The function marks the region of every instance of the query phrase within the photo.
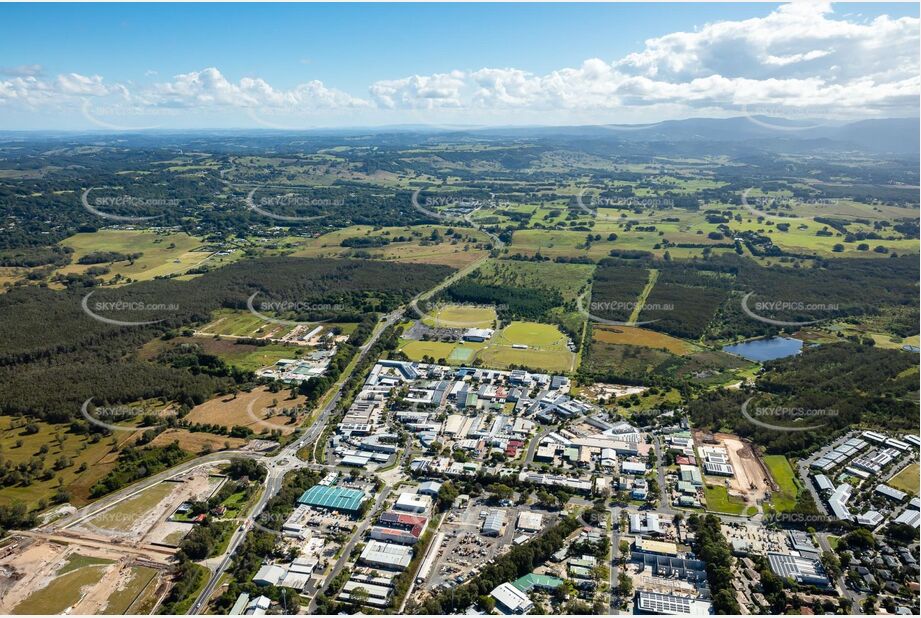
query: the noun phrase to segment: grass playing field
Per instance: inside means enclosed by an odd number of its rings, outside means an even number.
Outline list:
[[[502,369],[515,365],[523,366],[538,370],[553,372],[573,372],[577,368],[578,356],[567,348],[567,337],[556,326],[547,324],[513,321],[494,335],[476,356],[487,366]],[[525,345],[526,349],[513,348],[512,345]]]
[[[919,487],[919,472],[921,472],[921,466],[917,463],[912,463],[907,466],[887,482],[888,485],[905,492],[914,495],[918,495]]]
[[[494,328],[496,323],[496,312],[493,307],[452,304],[447,304],[432,309],[422,320],[424,324],[438,328]]]

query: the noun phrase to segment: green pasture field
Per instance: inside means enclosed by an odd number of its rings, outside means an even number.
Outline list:
[[[763,457],[763,461],[768,468],[774,481],[779,485],[780,491],[772,495],[771,501],[767,504],[775,511],[782,512],[790,511],[794,508],[799,490],[796,483],[794,470],[785,456],[781,455],[768,455]]]
[[[88,233],[80,233],[63,240],[60,244],[74,249],[72,263],[55,272],[62,274],[82,273],[92,266],[107,266],[111,271],[102,278],[108,282],[117,275],[139,281],[150,280],[156,277],[185,272],[193,267],[206,264],[212,267],[229,264],[239,259],[239,252],[228,256],[212,256],[212,252],[202,250],[203,240],[181,232],[157,232],[145,230],[104,230]],[[142,253],[131,265],[127,260],[110,264],[86,265],[77,263],[80,258],[90,253],[109,251],[125,254]]]
[[[364,251],[375,259],[402,262],[445,264],[459,269],[486,255],[486,250],[476,246],[483,243],[491,244],[492,240],[482,232],[467,227],[438,225],[428,225],[376,228],[371,226],[359,225],[333,231],[316,238],[291,240],[293,251],[290,255],[297,257],[346,257],[354,255],[356,251]],[[362,248],[344,247],[340,244],[346,239],[378,236],[391,239],[401,236],[410,237],[408,242],[392,242],[386,246]],[[468,239],[456,242],[446,239],[436,244],[430,244],[428,239],[435,229],[443,236],[448,229],[455,229]]]
[[[711,512],[724,513],[732,515],[740,515],[746,510],[746,504],[744,500],[736,496],[730,496],[725,486],[717,485],[712,486],[704,484],[704,492],[706,500],[706,509]]]

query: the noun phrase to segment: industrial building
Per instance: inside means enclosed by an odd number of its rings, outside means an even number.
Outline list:
[[[501,509],[492,509],[487,514],[481,528],[481,533],[487,536],[498,536],[501,534],[506,522],[506,512]]]
[[[354,514],[359,512],[362,505],[368,497],[364,491],[355,489],[332,486],[315,485],[302,494],[298,500],[299,504]]]
[[[390,511],[384,513],[379,517],[376,525],[371,528],[371,539],[410,545],[415,543],[420,539],[426,528],[428,521],[426,517]]]
[[[528,595],[509,583],[503,583],[492,590],[491,595],[495,600],[498,606],[507,613],[516,614],[527,614],[534,606]]]
[[[524,511],[519,513],[516,527],[519,530],[523,530],[527,532],[536,532],[541,530],[543,516],[539,513]]]
[[[710,615],[710,603],[696,598],[641,590],[637,590],[635,598],[635,613],[670,615]]]
[[[432,506],[433,502],[431,496],[412,493],[404,492],[398,496],[393,509],[413,513],[426,513]]]
[[[628,517],[629,521],[629,530],[631,534],[650,534],[654,535],[662,533],[661,525],[658,514],[646,512],[644,513],[629,513]]]
[[[788,578],[798,583],[823,587],[828,587],[830,583],[820,561],[812,558],[772,552],[768,552],[767,557],[772,571],[781,578]]]
[[[412,549],[404,545],[383,542],[375,540],[371,540],[367,544],[362,552],[360,557],[362,562],[372,567],[401,571],[408,567],[412,558]]]

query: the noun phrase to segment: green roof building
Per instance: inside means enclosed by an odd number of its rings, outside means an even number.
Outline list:
[[[545,590],[554,590],[563,584],[563,580],[558,578],[546,575],[540,575],[531,573],[511,582],[513,586],[525,593],[529,593],[534,588]]]
[[[305,504],[310,506],[345,512],[354,513],[359,511],[363,502],[368,498],[365,492],[360,490],[330,486],[315,485],[302,494],[298,500],[298,504]]]

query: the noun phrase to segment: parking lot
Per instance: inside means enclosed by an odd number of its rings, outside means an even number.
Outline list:
[[[480,530],[485,518],[485,513],[496,507],[487,505],[484,500],[473,500],[460,508],[453,508],[446,516],[440,530],[446,535],[438,555],[431,575],[426,583],[426,588],[430,590],[453,586],[466,580],[473,568],[483,565],[511,548],[516,535],[515,526],[519,510],[517,507],[497,507],[506,512],[506,524],[501,534],[496,537],[482,535]]]

